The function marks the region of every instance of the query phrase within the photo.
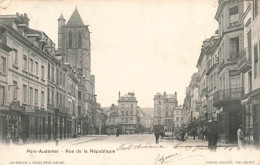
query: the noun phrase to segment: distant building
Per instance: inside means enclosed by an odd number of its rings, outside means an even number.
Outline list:
[[[106,123],[107,128],[106,132],[109,134],[116,134],[117,129],[119,125],[119,115],[118,106],[117,106],[113,104],[109,107],[111,108],[107,111],[107,117],[108,115]]]
[[[138,113],[137,100],[134,93],[130,93],[129,91],[129,93],[122,96],[119,95],[118,104],[119,120],[119,124],[121,131],[121,133],[126,134],[130,134],[135,133],[138,131],[136,130],[139,122],[140,122],[140,117],[139,119]]]
[[[153,101],[154,99],[154,126],[156,125],[161,126],[168,131],[173,131],[174,129],[174,112],[175,108],[178,106],[177,96],[177,92],[174,93],[176,94],[166,94],[166,92],[162,93],[164,94],[158,93],[155,95]]]
[[[180,130],[184,127],[183,123],[184,125],[183,109],[181,105],[177,107],[174,109],[174,130],[175,132]]]

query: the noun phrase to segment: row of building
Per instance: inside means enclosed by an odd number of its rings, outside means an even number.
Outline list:
[[[259,12],[260,4],[258,0],[247,1],[239,0],[218,0],[218,8],[215,17],[219,25],[218,29],[215,34],[208,39],[204,40],[199,58],[197,64],[198,71],[192,75],[190,83],[186,90],[186,95],[183,106],[184,116],[184,122],[186,125],[193,124],[198,129],[197,133],[206,129],[215,129],[218,133],[218,139],[220,143],[236,143],[237,139],[237,128],[242,125],[248,143],[253,143],[259,147],[260,135],[260,62],[259,58],[260,50],[260,14]]]
[[[153,130],[152,118],[151,116],[146,114],[138,105],[138,102],[136,96],[135,98],[135,93],[128,92],[128,93],[122,96],[121,96],[119,91],[119,94],[118,105],[112,104],[109,108],[107,112],[107,120],[106,125],[108,134],[116,134],[118,130],[121,134],[133,134],[138,133],[149,132]]]
[[[0,75],[0,142],[25,143],[31,141],[43,141],[68,138],[75,136],[97,133],[101,132],[106,116],[102,111],[99,104],[96,103],[95,86],[95,77],[91,73],[91,61],[90,34],[88,26],[84,24],[79,14],[76,8],[67,23],[62,14],[58,20],[58,49],[55,48],[55,44],[43,31],[30,28],[28,14],[4,15],[0,15],[0,50],[1,54]]]

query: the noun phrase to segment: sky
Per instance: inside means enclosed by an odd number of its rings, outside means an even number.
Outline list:
[[[95,75],[96,81],[96,87],[97,101],[100,102],[102,107],[107,107],[111,105],[117,103],[119,90],[123,96],[129,92],[135,92],[139,107],[153,107],[153,98],[156,93],[165,91],[170,94],[177,92],[178,103],[182,104],[185,97],[185,91],[191,79],[192,74],[197,71],[196,66],[203,40],[213,35],[218,27],[218,23],[214,18],[217,8],[217,0],[139,0],[125,0],[121,1],[117,0],[103,0],[99,1],[89,0],[82,1],[78,0],[43,0],[39,1],[31,0],[13,0],[7,8],[0,11],[1,15],[20,13],[27,13],[30,20],[30,27],[36,29],[44,31],[56,44],[57,48],[58,19],[61,13],[67,21],[77,6],[77,8],[83,21],[89,28],[91,32],[91,73]]]

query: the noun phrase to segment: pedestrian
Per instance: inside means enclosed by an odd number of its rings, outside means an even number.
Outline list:
[[[244,148],[244,136],[243,129],[242,125],[240,125],[238,130],[237,131],[238,145],[238,149],[240,149]]]
[[[185,133],[184,129],[183,131],[182,129],[181,136],[181,140],[184,141]]]
[[[188,138],[188,132],[186,132],[185,135],[185,140],[184,138],[185,142]]]
[[[120,133],[120,131],[118,127],[117,129],[116,136],[119,137]]]
[[[160,143],[159,142],[160,132],[157,130],[155,130],[155,131],[156,144]]]

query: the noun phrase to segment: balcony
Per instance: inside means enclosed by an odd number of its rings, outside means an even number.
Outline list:
[[[240,101],[241,98],[243,94],[243,88],[233,88],[229,89],[225,89],[219,90],[213,94],[213,105],[218,108],[219,108],[224,104],[230,102],[236,101]]]
[[[246,47],[240,54],[240,55],[237,66],[238,66],[238,69],[237,70],[242,73],[244,73],[251,69],[251,56],[249,56],[248,50]]]

